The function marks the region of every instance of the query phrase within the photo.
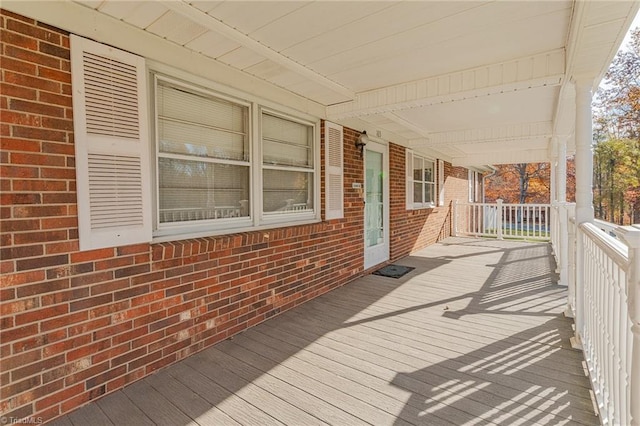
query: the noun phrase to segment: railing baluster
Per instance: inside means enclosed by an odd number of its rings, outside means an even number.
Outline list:
[[[614,355],[613,376],[613,389],[622,389],[623,384],[621,374],[621,361],[620,357],[621,351],[621,334],[620,332],[622,328],[621,323],[625,319],[620,315],[621,309],[621,289],[620,284],[621,272],[621,268],[617,268],[615,272],[614,283],[613,303],[612,304],[613,317],[612,321],[613,325],[613,340],[612,344],[614,348],[613,355]],[[625,414],[622,410],[622,395],[614,395],[614,403],[613,410],[622,421]]]
[[[504,219],[503,215],[504,213],[503,199],[499,199],[497,200],[496,215],[496,221],[497,237],[499,240],[503,240],[504,227],[503,223]]]
[[[513,225],[514,220],[513,217],[513,211],[514,207],[511,205],[509,205],[509,236],[513,236],[513,230],[514,232]]]
[[[529,205],[513,204],[506,204],[499,200],[496,204],[486,203],[467,203],[457,202],[453,204],[453,215],[454,219],[453,234],[494,237],[498,239],[509,238],[520,238],[542,240],[551,240],[557,261],[559,254],[558,248],[559,238],[555,233],[560,233],[559,210],[547,204],[533,204]]]
[[[476,215],[476,210],[475,205],[472,205],[471,208],[473,217],[472,224],[473,228],[473,232],[475,236],[478,236],[477,228]]]

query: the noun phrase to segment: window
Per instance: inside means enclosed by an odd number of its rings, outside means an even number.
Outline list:
[[[435,206],[435,174],[436,170],[434,161],[415,154],[411,151],[407,149],[407,209],[431,208]]]
[[[314,159],[315,155],[313,129],[310,125],[289,120],[263,111],[262,121],[263,175],[262,179],[263,193],[263,214],[267,216],[282,213],[312,212],[314,207]]]
[[[319,142],[318,121],[312,117],[287,114],[247,100],[242,100],[162,75],[163,64],[149,65],[144,58],[87,39],[71,35],[71,62],[74,91],[74,119],[80,248],[85,250],[146,242],[220,234],[282,225],[319,221]],[[210,86],[205,80],[199,79],[201,85]],[[176,70],[186,80],[189,76]]]
[[[159,224],[178,222],[225,219],[249,216],[250,170],[248,118],[248,107],[199,93],[193,92],[159,79],[156,88],[158,203]]]
[[[155,95],[157,196],[157,236],[207,231],[234,231],[267,225],[317,219],[316,202],[317,170],[315,124],[262,108],[255,104],[232,99],[156,75]]]

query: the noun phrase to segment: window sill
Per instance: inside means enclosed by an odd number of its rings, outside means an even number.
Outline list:
[[[154,235],[151,244],[160,243],[171,242],[189,239],[215,237],[240,233],[248,233],[279,228],[283,228],[320,223],[320,219],[314,218],[312,219],[295,221],[291,221],[286,223],[281,222],[275,223],[267,223],[260,226],[245,226],[234,228],[230,228],[179,233],[172,234]]]
[[[414,206],[408,210],[414,211],[418,210],[435,209],[437,206],[434,204],[430,204],[432,205],[428,205]]]

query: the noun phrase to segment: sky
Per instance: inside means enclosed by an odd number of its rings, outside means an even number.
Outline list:
[[[634,20],[621,45],[621,48],[625,48],[630,40],[630,34],[631,30],[636,29],[634,28],[640,27],[640,11],[639,11],[636,16]]]

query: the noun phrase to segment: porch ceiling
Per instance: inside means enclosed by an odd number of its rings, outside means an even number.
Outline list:
[[[574,120],[572,79],[589,78],[596,86],[608,66],[640,5],[638,1],[585,2],[581,1],[422,1],[414,2],[314,1],[173,1],[161,2],[94,0],[69,2],[35,2],[3,1],[3,7],[166,63],[171,55],[176,59],[172,65],[195,73],[277,101],[291,97],[301,100],[292,106],[322,113],[326,118],[456,163],[469,166],[528,161],[546,161],[552,136],[571,138]]]

